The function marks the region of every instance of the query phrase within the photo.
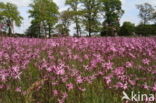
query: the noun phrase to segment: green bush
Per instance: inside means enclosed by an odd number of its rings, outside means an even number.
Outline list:
[[[134,34],[135,30],[135,25],[133,23],[129,22],[124,22],[120,29],[119,35],[122,36],[130,36]]]
[[[101,36],[115,36],[119,33],[118,32],[119,27],[111,26],[107,26],[103,27],[103,28],[101,32]]]
[[[137,26],[136,29],[136,34],[143,36],[152,36],[156,35],[156,25],[151,24],[153,25],[147,24],[149,25],[145,24],[147,25],[141,24]]]

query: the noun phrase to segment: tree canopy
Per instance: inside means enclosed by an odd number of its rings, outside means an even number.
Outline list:
[[[125,36],[130,35],[133,33],[135,28],[137,33],[141,34],[143,33],[138,33],[143,30],[141,29],[146,29],[151,28],[149,29],[153,30],[155,29],[156,19],[156,11],[155,7],[151,4],[147,3],[136,5],[136,7],[139,11],[139,16],[141,20],[140,25],[136,26],[132,24],[134,23],[128,22],[124,22],[122,26],[120,26],[120,20],[123,14],[124,14],[124,10],[122,8],[122,4],[121,0],[65,0],[65,6],[68,7],[64,10],[59,10],[58,6],[56,4],[53,0],[33,0],[33,1],[29,6],[30,8],[28,12],[29,13],[29,17],[32,18],[31,24],[29,27],[26,32],[29,36],[38,37],[49,37],[53,35],[53,34],[72,35],[76,36],[89,35],[87,36],[97,35],[101,34],[101,36],[112,36],[123,35]],[[13,33],[14,26],[20,26],[23,18],[21,17],[19,12],[17,6],[11,3],[6,3],[0,2],[0,31],[5,32],[9,34]],[[127,34],[125,35],[125,31]],[[149,33],[152,34],[153,36],[153,33]]]
[[[5,3],[7,4],[0,2],[0,20],[4,22],[2,23],[6,23],[5,24],[8,29],[8,33],[11,34],[12,34],[14,23],[16,26],[20,26],[22,22],[22,19],[24,18],[21,17],[16,5],[15,5],[11,3]]]
[[[100,0],[101,4],[101,11],[103,15],[104,20],[103,23],[103,30],[101,31],[108,31],[106,35],[112,35],[112,36],[116,34],[118,30],[119,26],[120,22],[119,24],[120,19],[124,12],[122,9],[122,4],[120,0]],[[110,30],[105,30],[105,29],[109,29]]]
[[[33,18],[33,21],[40,25],[40,28],[39,29],[41,34],[43,34],[47,36],[48,35],[50,37],[55,24],[58,22],[58,16],[59,12],[58,11],[58,6],[52,1],[54,0],[34,0],[34,1],[31,5],[30,3],[31,10],[29,10],[30,16],[31,17]]]
[[[152,5],[148,3],[143,3],[145,4],[141,4],[137,5],[137,7],[139,10],[139,16],[141,19],[141,23],[144,24],[148,24],[150,20],[151,21],[153,18],[154,9]]]

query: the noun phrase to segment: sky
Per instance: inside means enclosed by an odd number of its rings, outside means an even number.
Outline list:
[[[121,19],[121,24],[125,21],[129,21],[134,23],[137,24],[141,21],[140,20],[138,16],[139,11],[136,9],[136,5],[139,4],[141,4],[147,2],[155,6],[156,6],[156,0],[121,0],[123,5],[122,6],[122,7],[125,12]],[[29,26],[30,26],[31,18],[29,18],[28,10],[31,9],[27,6],[34,0],[0,0],[0,2],[9,2],[17,5],[18,9],[21,14],[21,16],[25,19],[22,22],[22,23],[21,27],[15,27],[15,32],[18,33],[24,33]],[[58,5],[59,9],[59,11],[65,10],[66,8],[65,4],[64,6],[65,0],[54,0],[54,2]]]

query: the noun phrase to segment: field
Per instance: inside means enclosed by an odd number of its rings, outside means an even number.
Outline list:
[[[78,38],[69,37],[65,38],[41,39],[17,38],[1,37],[0,40],[0,103],[134,103],[139,100],[143,103],[150,100],[146,98],[140,99],[138,97],[136,101],[128,100],[122,100],[123,92],[124,92],[130,95],[132,91],[136,92],[139,96],[143,93],[144,94],[155,94],[156,90],[156,38],[152,37],[145,38],[145,37],[132,38],[120,37],[91,38],[84,38],[86,37]]]

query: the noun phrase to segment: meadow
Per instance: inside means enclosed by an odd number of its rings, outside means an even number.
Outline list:
[[[58,38],[46,39],[17,38],[6,37],[0,37],[0,103],[137,103],[135,102],[126,100],[122,100],[123,92],[124,91],[130,95],[132,91],[149,94],[155,94],[156,90],[156,37],[138,37],[134,38],[122,37],[111,37],[97,38],[99,37],[91,38],[82,37],[80,38],[68,37],[64,38],[62,37]],[[145,100],[140,103],[150,103]]]

